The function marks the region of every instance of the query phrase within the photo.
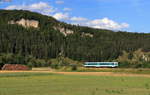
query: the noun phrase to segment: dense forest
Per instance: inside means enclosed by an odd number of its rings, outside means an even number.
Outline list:
[[[58,21],[52,17],[48,16],[42,15],[41,14],[28,11],[18,10],[0,10],[0,56],[11,54],[15,55],[19,55],[23,57],[33,56],[36,59],[40,59],[47,60],[56,58],[60,56],[83,62],[86,61],[112,61],[117,59],[118,57],[123,55],[123,51],[130,53],[132,53],[140,49],[141,49],[142,52],[150,52],[150,35],[148,32],[147,34],[143,33],[135,33],[125,32],[121,31],[115,32],[111,30],[99,29],[68,24]],[[30,27],[23,27],[22,25],[14,24],[9,24],[10,21],[17,21],[21,19],[23,19],[21,18],[28,20],[34,20],[39,22],[39,24],[38,28]],[[67,35],[65,35],[59,31],[58,27],[60,27],[64,29],[64,31],[70,30],[74,32]]]

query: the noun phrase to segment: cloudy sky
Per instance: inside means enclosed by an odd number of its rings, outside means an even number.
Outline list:
[[[47,15],[52,16],[58,20],[73,24],[78,24],[83,26],[87,26],[96,28],[100,28],[116,30],[120,30],[132,32],[141,32],[150,33],[150,11],[149,13],[150,5],[150,1],[148,0],[0,0],[0,9],[5,9],[9,10],[18,9],[28,10],[41,13]]]

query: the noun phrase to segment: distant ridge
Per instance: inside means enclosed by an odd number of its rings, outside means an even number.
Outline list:
[[[21,10],[0,10],[0,34],[1,32],[0,39],[0,54],[5,53],[22,54],[20,55],[27,56],[31,55],[33,56],[40,59],[55,58],[59,56],[62,56],[81,61],[111,61],[116,59],[123,54],[123,50],[129,53],[131,53],[139,49],[140,49],[145,52],[150,52],[150,33],[132,33],[120,31],[116,32],[111,31],[113,30],[97,29],[86,27],[73,25],[58,21],[52,17],[43,15],[33,12]],[[25,22],[20,22],[22,20]]]

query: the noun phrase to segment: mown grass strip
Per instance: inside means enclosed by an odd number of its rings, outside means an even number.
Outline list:
[[[11,72],[13,73],[0,73],[0,78],[5,77],[24,77],[37,76],[45,76],[54,75],[54,73],[47,73],[33,72],[13,72],[15,73]]]

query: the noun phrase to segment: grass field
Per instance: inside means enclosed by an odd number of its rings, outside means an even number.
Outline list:
[[[75,72],[108,72],[120,73],[135,74],[150,74],[150,69],[148,68],[92,68],[78,67],[78,68]],[[57,71],[70,72],[74,72],[74,71],[71,70],[71,68],[62,68],[64,69],[55,70]],[[41,68],[43,69],[39,68],[38,69],[37,68],[32,69],[35,70],[37,69],[37,70],[43,70],[45,69],[48,70],[45,68]]]
[[[108,72],[121,73],[127,73],[130,74],[128,73],[137,74],[150,74],[150,69],[146,68],[148,69],[142,68],[137,69],[129,68],[84,68],[82,67],[80,68],[76,71],[81,72]]]
[[[47,73],[43,73],[35,72],[37,73],[29,72],[18,72],[16,73],[0,73],[0,95],[150,95],[150,78],[146,77],[131,77],[126,76],[122,77],[118,76],[98,76],[78,75],[67,75],[57,74]]]

